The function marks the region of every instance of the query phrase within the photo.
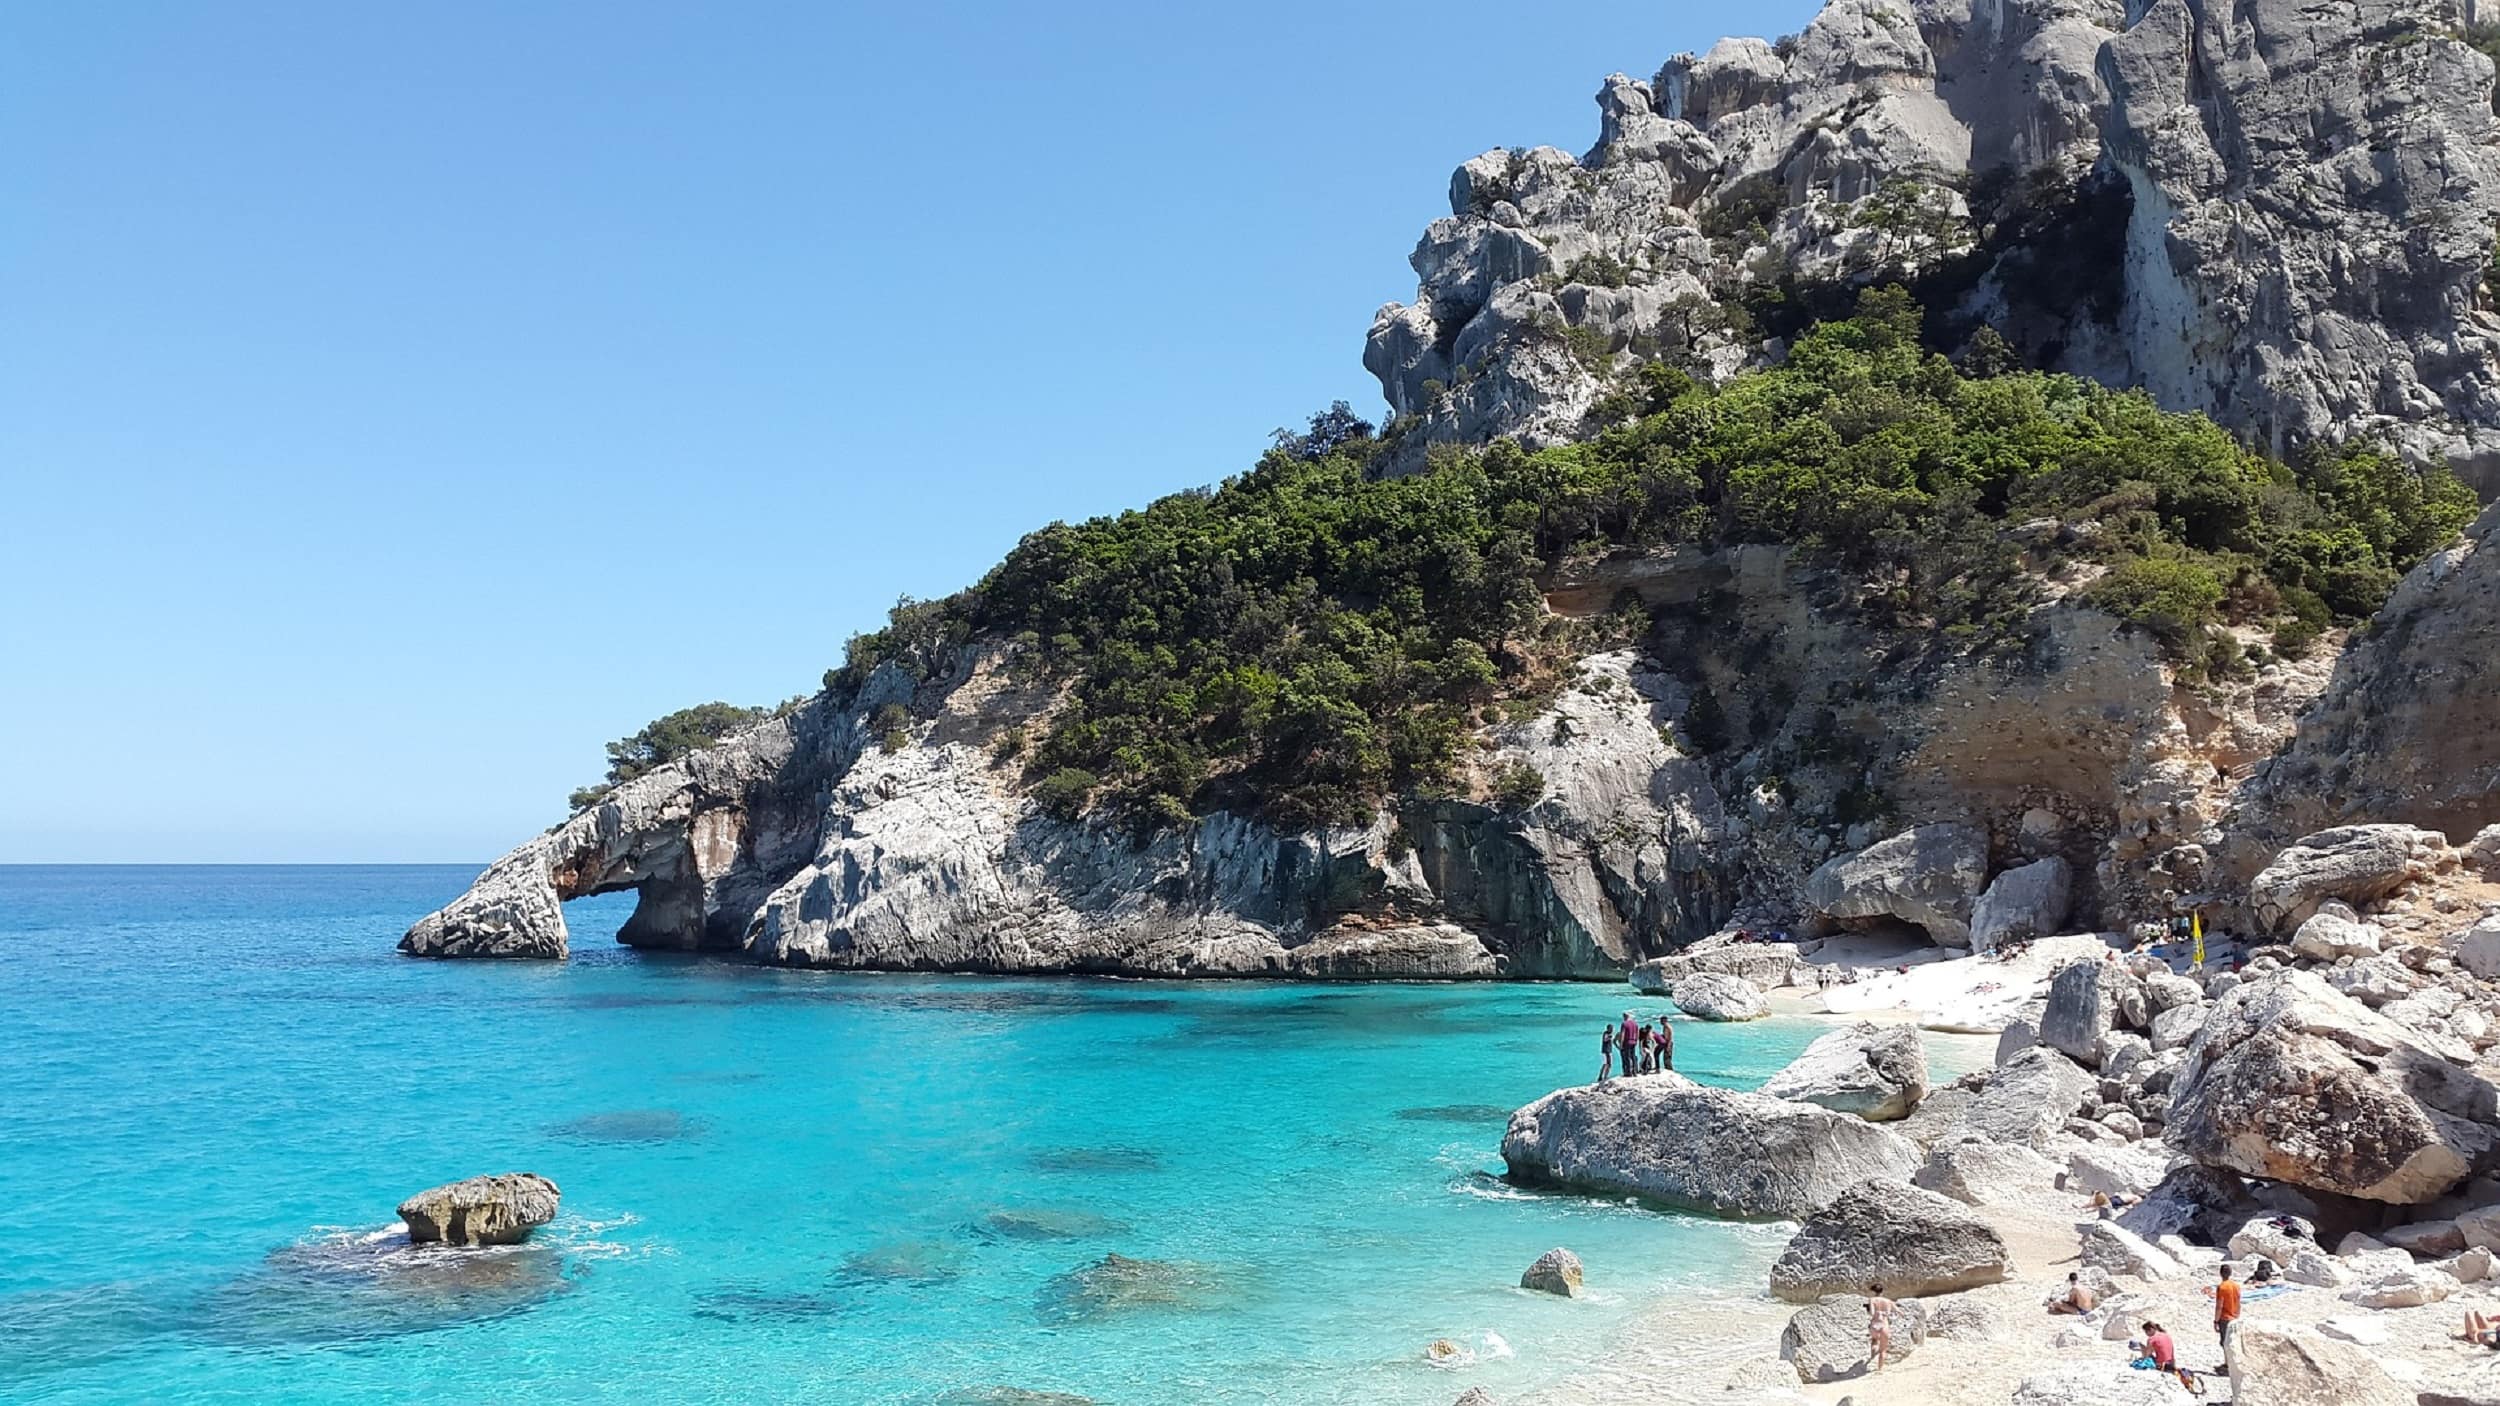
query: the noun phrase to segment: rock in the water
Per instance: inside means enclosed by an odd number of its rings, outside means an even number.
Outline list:
[[[1631,968],[1630,981],[1635,987],[1651,994],[1665,994],[1686,976],[1704,972],[1740,977],[1765,990],[1787,985],[1800,958],[1795,943],[1747,942],[1697,948],[1644,961]]]
[[[2027,1146],[1973,1139],[1936,1145],[1912,1179],[1914,1184],[1973,1206],[2001,1206],[2033,1202],[2053,1189],[2057,1166]]]
[[[2200,1161],[2316,1190],[2402,1204],[2431,1200],[2458,1183],[2500,1143],[2500,1130],[2491,1125],[2500,1088],[2427,1049],[2419,1035],[2335,991],[2312,973],[2284,971],[2244,983],[2220,1001],[2191,1045],[2175,1082],[2165,1138]]]
[[[1211,1270],[1193,1264],[1141,1259],[1115,1253],[1052,1278],[1037,1297],[1037,1314],[1045,1324],[1073,1323],[1131,1311],[1191,1310],[1203,1307],[1221,1282]]]
[[[2142,983],[2111,960],[2084,960],[2070,963],[2053,974],[2040,1029],[2040,1042],[2088,1065],[2098,1066],[2105,1038],[2121,1025],[2141,1023],[2147,1005]]]
[[[2068,914],[2071,901],[2071,869],[2065,859],[2053,856],[2005,870],[1993,879],[1973,907],[1970,925],[1974,951],[1992,951],[2003,941],[2048,936],[2058,933]]]
[[[1804,883],[1803,900],[1823,916],[1841,921],[1890,917],[1919,926],[1940,945],[1969,946],[1972,910],[1986,873],[1986,838],[1977,829],[1956,823],[1914,827],[1855,854],[1836,857],[1815,870]]]
[[[1764,994],[1742,977],[1709,972],[1696,972],[1676,982],[1672,998],[1678,1009],[1699,1019],[1722,1022],[1744,1021],[1762,1018],[1771,1012]]]
[[[2226,1352],[2235,1406],[2414,1406],[2415,1392],[2396,1383],[2369,1352],[2354,1344],[2336,1341],[2314,1330],[2286,1324],[2244,1320],[2233,1330]]]
[[[2402,824],[2367,824],[2338,827],[2309,835],[2283,850],[2250,884],[2250,902],[2260,920],[2278,932],[2302,923],[2331,898],[2353,903],[2379,898],[2433,871],[2448,852],[2444,835]]]
[[[2332,963],[2344,957],[2365,957],[2377,955],[2381,949],[2382,933],[2376,925],[2362,922],[2351,908],[2339,901],[2329,900],[2299,925],[2293,935],[2291,945],[2296,953],[2323,962]]]
[[[1766,1096],[1817,1105],[1877,1122],[1905,1118],[1929,1092],[1926,1050],[1915,1026],[1861,1022],[1820,1036],[1760,1090]]]
[[[1807,1302],[1869,1283],[1881,1283],[1892,1297],[1949,1293],[2001,1281],[2011,1272],[2007,1246],[1998,1231],[1959,1202],[1900,1180],[1870,1179],[1846,1189],[1830,1203],[1809,1216],[1769,1271],[1773,1295],[1790,1302]]]
[[[560,1197],[558,1186],[545,1177],[527,1172],[473,1177],[420,1192],[399,1204],[397,1211],[412,1242],[475,1246],[516,1244],[556,1216]]]
[[[1577,1255],[1568,1249],[1556,1248],[1543,1253],[1523,1273],[1519,1282],[1521,1288],[1568,1297],[1577,1297],[1583,1292],[1584,1280],[1583,1266]]]
[[[1453,1406],[1497,1406],[1496,1398],[1483,1387],[1470,1387],[1454,1401]]]
[[[1740,1217],[1802,1217],[1869,1176],[1906,1177],[1920,1162],[1917,1146],[1888,1129],[1822,1108],[1696,1084],[1680,1075],[1663,1074],[1557,1091],[1514,1113],[1501,1150],[1513,1178],[1526,1182],[1632,1195],[1675,1208]]]
[[[1831,1294],[1792,1314],[1781,1336],[1780,1357],[1794,1367],[1800,1381],[1809,1384],[1836,1381],[1857,1375],[1871,1366],[1868,1299],[1858,1294]],[[1888,1364],[1905,1358],[1926,1339],[1924,1308],[1915,1301],[1896,1299]]]
[[[1990,1073],[1985,1087],[1964,1115],[1963,1126],[1992,1141],[2044,1149],[2095,1086],[2092,1076],[2054,1049],[2038,1046],[2020,1053]]]

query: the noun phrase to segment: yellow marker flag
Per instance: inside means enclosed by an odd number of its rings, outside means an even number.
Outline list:
[[[2192,912],[2191,917],[2191,925],[2193,940],[2192,963],[2200,968],[2205,962],[2204,938],[2201,919],[2201,912]]]

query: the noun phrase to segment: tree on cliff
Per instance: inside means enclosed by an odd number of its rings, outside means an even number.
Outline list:
[[[771,715],[771,709],[738,706],[716,701],[673,712],[644,726],[632,735],[607,744],[608,764],[604,783],[574,790],[568,801],[576,811],[597,803],[617,786],[718,741],[735,731]]]

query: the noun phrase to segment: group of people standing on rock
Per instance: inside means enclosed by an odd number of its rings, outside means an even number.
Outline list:
[[[1619,1024],[1608,1024],[1601,1032],[1601,1066],[1597,1081],[1602,1084],[1612,1077],[1619,1057],[1622,1074],[1627,1076],[1673,1071],[1673,1032],[1666,1019],[1662,1015],[1653,1026],[1639,1022],[1631,1011],[1625,1011]]]

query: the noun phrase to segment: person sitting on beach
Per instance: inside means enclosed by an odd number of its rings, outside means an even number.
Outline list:
[[[1607,1082],[1613,1069],[1616,1040],[1615,1026],[1609,1022],[1601,1029],[1601,1066],[1597,1082],[1601,1084]]]
[[[1891,1340],[1890,1318],[1895,1306],[1893,1301],[1886,1297],[1880,1284],[1869,1285],[1869,1343],[1874,1356],[1873,1370],[1881,1371],[1887,1362]]]
[[[2170,1334],[2157,1322],[2147,1321],[2141,1325],[2146,1335],[2143,1345],[2144,1351],[2152,1360],[2156,1371],[2176,1371],[2176,1355],[2175,1344]]]
[[[2049,1302],[2049,1311],[2053,1314],[2087,1314],[2096,1307],[2096,1297],[2090,1288],[2081,1284],[2078,1272],[2069,1272],[2066,1291]]]

